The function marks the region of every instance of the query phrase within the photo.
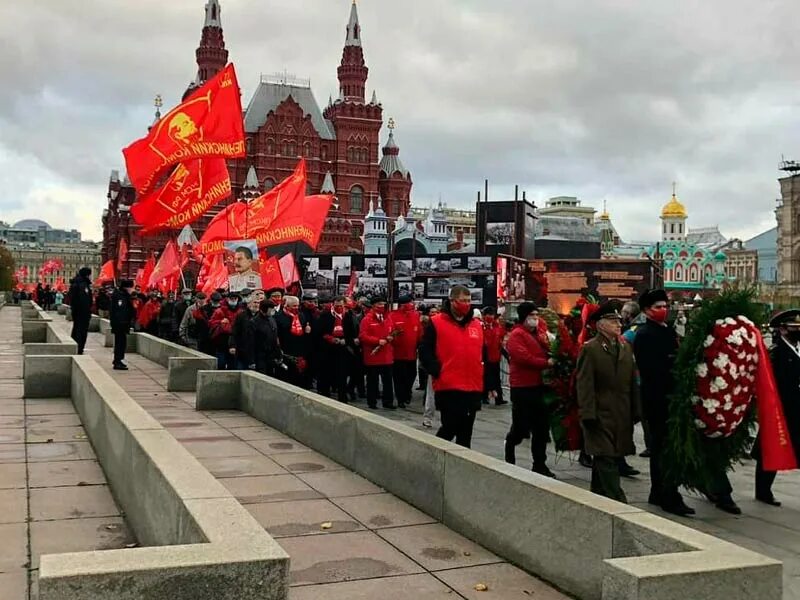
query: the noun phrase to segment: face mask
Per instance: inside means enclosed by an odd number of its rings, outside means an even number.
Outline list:
[[[469,312],[471,308],[471,304],[469,301],[459,300],[452,300],[451,303],[452,310],[455,316],[462,318],[466,316]]]
[[[297,306],[293,306],[291,307],[287,307],[286,310],[289,313],[294,315],[299,313],[298,308]]]
[[[386,312],[386,308],[384,307],[376,307],[372,309],[375,313],[375,314],[383,316]]]
[[[798,344],[800,341],[800,331],[798,331],[790,330],[786,335],[787,339],[794,344]]]
[[[534,317],[530,317],[525,320],[525,327],[532,331],[536,331],[538,328],[538,318]]]
[[[236,308],[238,305],[238,301],[233,300],[229,300],[228,303],[229,307],[232,308]]]
[[[336,314],[340,315],[344,313],[344,306],[335,306],[334,305],[333,310]]]
[[[664,323],[666,320],[668,314],[668,310],[665,306],[660,308],[651,308],[648,312],[648,316],[654,321],[658,323]]]
[[[185,295],[183,295],[183,297],[184,301],[189,302],[191,302],[192,296],[189,294]]]
[[[495,322],[495,318],[492,316],[487,315],[483,317],[486,324],[492,324]]]
[[[212,308],[218,308],[220,304],[219,302],[212,302],[211,304]]]

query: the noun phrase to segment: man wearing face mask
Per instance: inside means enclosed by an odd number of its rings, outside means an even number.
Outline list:
[[[272,288],[265,291],[265,298],[271,300],[275,306],[277,313],[281,312],[283,306],[284,292],[283,288]]]
[[[486,347],[485,380],[485,391],[484,403],[488,405],[491,395],[494,395],[495,405],[499,406],[507,403],[503,398],[503,392],[500,375],[501,371],[500,364],[502,357],[502,346],[506,331],[497,321],[497,310],[493,307],[486,307],[483,311],[484,338]]]
[[[348,397],[352,402],[356,402],[356,393],[361,399],[366,399],[365,375],[361,344],[359,337],[360,325],[369,307],[368,299],[362,296],[357,299],[352,309],[347,311],[344,320],[344,327],[346,344],[350,354],[349,361],[349,374],[347,388]]]
[[[255,367],[255,362],[253,354],[253,350],[249,333],[249,322],[259,310],[259,304],[252,302],[252,292],[247,287],[240,292],[242,298],[241,305],[241,309],[234,320],[229,341],[230,353],[234,355],[236,360],[236,368],[239,370],[247,370]]]
[[[393,347],[392,342],[395,334],[390,315],[387,314],[387,303],[385,297],[377,296],[372,299],[372,308],[362,321],[360,326],[359,337],[363,353],[363,359],[366,371],[367,381],[367,400],[369,408],[377,408],[378,386],[379,378],[383,387],[382,400],[382,406],[386,409],[395,409],[393,394],[392,368],[393,362]]]
[[[180,326],[186,313],[193,303],[193,295],[191,289],[186,288],[182,290],[181,299],[175,303],[175,306],[173,314],[172,331],[173,339],[180,340]]]
[[[200,350],[200,329],[205,326],[207,339],[207,319],[201,311],[205,303],[206,296],[203,292],[199,292],[196,297],[195,302],[185,310],[179,329],[179,339],[182,344],[188,347],[196,350]]]
[[[275,316],[280,346],[285,358],[286,370],[278,372],[277,376],[289,383],[309,390],[311,386],[309,375],[308,362],[310,335],[305,333],[306,324],[305,315],[299,311],[299,299],[295,296],[284,296],[284,309]]]
[[[473,317],[470,290],[464,286],[456,285],[451,290],[441,312],[431,319],[431,325],[424,331],[420,354],[424,367],[432,378],[436,408],[441,412],[441,426],[436,436],[454,442],[469,449],[476,414],[481,408],[484,384],[483,369],[484,348],[483,327],[481,321]]]
[[[588,320],[596,323],[597,335],[583,346],[577,361],[576,384],[580,418],[583,431],[586,450],[593,457],[591,491],[626,504],[627,500],[620,484],[619,459],[634,453],[633,428],[639,417],[639,391],[636,376],[636,367],[631,346],[621,339],[621,317],[617,311],[618,304],[612,301],[601,304]]]
[[[544,391],[543,372],[555,363],[549,356],[550,345],[549,341],[539,328],[539,318],[534,303],[524,302],[517,307],[519,323],[512,331],[508,339],[506,347],[509,356],[512,411],[512,424],[505,441],[505,461],[515,465],[515,449],[529,434],[531,439],[532,471],[549,477],[556,477],[546,465],[546,448],[549,437],[549,412],[543,398]]]
[[[282,355],[278,338],[278,331],[274,316],[276,308],[272,301],[265,299],[260,302],[257,312],[248,323],[248,339],[249,353],[252,357],[252,367],[259,372],[274,377],[278,368],[282,373],[285,369],[280,368]]]
[[[114,339],[114,350],[113,369],[118,370],[129,370],[124,361],[127,346],[127,337],[133,323],[135,315],[131,299],[131,292],[134,286],[133,281],[123,279],[120,283],[120,288],[113,293],[110,308],[110,324]]]
[[[320,363],[320,368],[318,376],[318,393],[324,396],[330,396],[331,388],[335,385],[337,398],[341,402],[347,402],[346,390],[349,367],[348,359],[349,353],[346,347],[344,320],[345,316],[345,297],[339,296],[334,299],[331,309],[322,313],[319,318],[318,325],[321,342]]]
[[[800,458],[800,309],[791,309],[777,315],[768,323],[776,332],[773,345],[770,351],[770,356],[778,392],[781,402],[787,427],[787,432],[793,446],[795,456]],[[755,499],[771,506],[780,506],[781,502],[776,500],[772,491],[772,485],[776,477],[776,472],[764,470],[760,448],[760,432],[753,449],[753,457],[757,460],[755,480]]]
[[[419,312],[414,308],[412,295],[404,294],[398,298],[398,309],[391,313],[392,322],[398,333],[394,343],[394,355],[393,378],[395,393],[399,407],[403,408],[411,402],[413,386],[417,373],[417,350],[421,339],[422,331]]]
[[[233,325],[240,310],[240,296],[238,292],[233,292],[228,295],[227,300],[215,311],[210,320],[211,339],[218,362],[218,370],[236,370],[236,361],[235,352],[231,352],[230,341]]]
[[[664,474],[664,464],[669,458],[666,454],[669,412],[669,396],[674,389],[673,366],[678,347],[678,341],[676,331],[667,325],[668,299],[666,291],[657,289],[643,292],[639,304],[647,319],[645,323],[638,327],[633,342],[634,353],[639,371],[641,383],[642,410],[649,427],[650,470],[651,486],[648,503],[660,506],[667,512],[682,516],[692,515],[696,512],[685,504],[676,483],[667,481]]]

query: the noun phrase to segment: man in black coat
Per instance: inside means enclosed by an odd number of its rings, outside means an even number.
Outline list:
[[[696,512],[685,504],[679,492],[677,483],[665,480],[664,465],[669,459],[666,453],[669,411],[669,396],[674,387],[672,371],[674,361],[678,348],[678,342],[675,330],[667,325],[668,299],[665,290],[647,290],[640,298],[639,304],[647,319],[645,323],[638,327],[633,343],[634,353],[640,376],[642,411],[649,424],[650,432],[650,466],[651,488],[648,502],[659,506],[667,512],[682,516],[691,515]]]
[[[187,310],[194,303],[193,294],[191,289],[185,288],[182,292],[181,298],[176,300],[173,315],[173,319],[171,325],[173,342],[179,340],[179,333],[180,325]]]
[[[244,306],[243,310],[241,310],[234,321],[229,339],[229,345],[236,358],[236,365],[238,370],[248,370],[253,368],[256,363],[253,353],[253,340],[250,329],[250,322],[259,311],[259,304],[251,301]],[[253,292],[246,287],[241,293],[243,298],[249,298]]]
[[[307,389],[311,387],[308,359],[311,339],[310,333],[306,333],[307,319],[304,313],[299,311],[299,299],[295,296],[284,296],[284,310],[277,313],[275,317],[281,349],[283,353],[287,369],[276,374],[277,376],[288,383]]]
[[[77,343],[78,349],[78,354],[83,354],[88,334],[89,326],[91,318],[91,308],[93,304],[91,275],[91,269],[87,267],[83,267],[79,271],[77,275],[72,281],[69,293],[70,297],[70,306],[73,323],[71,337]]]
[[[800,458],[800,309],[791,309],[778,314],[770,321],[770,325],[776,332],[770,354],[774,375],[786,422],[788,432],[796,457]],[[755,483],[755,499],[773,506],[781,506],[780,502],[775,499],[771,489],[777,472],[764,470],[762,460],[759,435],[752,456],[757,459]]]
[[[269,300],[261,300],[258,313],[248,322],[248,332],[247,351],[253,358],[256,371],[274,377],[276,369],[284,370],[281,364],[281,350],[279,344],[277,327],[273,315],[276,309],[275,305]]]
[[[124,361],[127,344],[127,337],[135,318],[135,311],[132,304],[131,295],[134,285],[133,280],[121,280],[120,288],[113,293],[110,312],[110,323],[112,332],[114,336],[114,350],[113,369],[118,370],[129,370]]]
[[[339,402],[347,402],[346,389],[350,354],[346,346],[344,323],[345,313],[345,297],[339,296],[333,302],[331,309],[320,314],[317,325],[317,342],[319,350],[318,393],[324,396],[330,396],[331,391],[334,386]]]

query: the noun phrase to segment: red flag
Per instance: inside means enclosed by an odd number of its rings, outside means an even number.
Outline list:
[[[58,277],[54,285],[54,288],[58,291],[65,292],[66,288],[65,282],[63,277]]]
[[[229,64],[182,103],[163,116],[150,130],[147,136],[133,143],[123,150],[129,178],[140,195],[150,191],[159,177],[171,166],[191,159],[217,157],[239,158],[245,156],[245,147],[240,92],[233,64]]]
[[[94,286],[99,286],[108,281],[112,281],[115,279],[114,260],[110,260],[103,264],[97,278],[94,282]]]
[[[300,211],[285,212],[276,219],[269,228],[255,236],[256,241],[259,247],[268,247],[293,242],[303,242],[315,251],[318,245],[333,198],[333,195],[316,195],[305,197]]]
[[[283,221],[288,218],[301,219],[305,205],[303,201],[306,187],[306,160],[301,159],[292,175],[261,196],[247,203],[235,202],[222,211],[212,220],[201,239],[201,253],[205,255],[213,255],[224,251],[223,241],[231,239],[247,239],[255,237],[268,230],[279,220]]]
[[[281,271],[281,267],[278,259],[274,256],[267,258],[267,261],[261,264],[260,269],[262,284],[262,289],[267,290],[274,288],[284,288],[284,280]]]
[[[279,263],[284,286],[282,287],[287,288],[293,283],[300,280],[300,277],[293,254],[289,253],[281,258]]]
[[[151,252],[142,269],[137,270],[137,276],[135,281],[135,285],[139,286],[143,291],[149,288],[148,282],[155,268],[155,259]]]
[[[153,288],[162,285],[162,280],[170,278],[180,273],[180,262],[179,255],[175,246],[174,241],[168,241],[164,251],[160,257],[147,282],[148,287]]]
[[[118,273],[123,270],[123,265],[127,262],[128,258],[128,245],[126,240],[122,239],[120,242],[119,247],[117,266]]]
[[[201,290],[208,295],[220,288],[226,288],[228,284],[229,273],[222,254],[219,254],[205,261],[198,281],[198,287],[202,279],[202,285]]]
[[[357,272],[353,269],[351,272],[349,283],[345,296],[352,297],[355,291],[358,281]]]
[[[231,195],[231,183],[225,158],[194,159],[177,165],[163,186],[140,198],[130,209],[135,221],[143,227],[139,235],[149,235],[168,228],[177,229],[195,221],[211,207]]]
[[[756,393],[758,416],[760,448],[765,471],[774,471],[793,470],[797,468],[797,459],[794,454],[792,442],[789,435],[769,356],[760,333],[756,328],[755,332],[758,340],[758,359],[756,375]]]

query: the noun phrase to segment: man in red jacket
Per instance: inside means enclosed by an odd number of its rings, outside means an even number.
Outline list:
[[[383,386],[382,401],[383,408],[390,409],[396,408],[393,402],[392,367],[394,358],[392,341],[396,334],[393,327],[391,317],[387,312],[387,303],[385,297],[374,297],[372,301],[372,308],[361,322],[359,330],[359,338],[363,351],[363,357],[367,378],[367,401],[370,408],[377,408],[378,384],[379,377]]]
[[[519,323],[513,329],[505,346],[509,355],[511,400],[512,404],[512,424],[505,440],[505,461],[515,465],[515,447],[531,434],[532,471],[550,477],[555,477],[546,464],[546,448],[549,437],[549,413],[544,402],[543,371],[555,363],[549,356],[549,342],[540,329],[538,313],[533,303],[526,302],[519,305],[517,310]]]
[[[483,311],[484,341],[486,346],[486,357],[484,377],[485,381],[484,398],[484,403],[488,404],[491,392],[495,392],[495,405],[499,406],[508,403],[503,398],[503,393],[500,375],[500,364],[502,356],[502,345],[506,330],[497,320],[497,310],[493,307],[486,307]]]
[[[432,384],[435,396],[436,408],[440,411],[442,424],[436,436],[469,448],[476,414],[481,407],[484,386],[483,373],[483,357],[484,351],[483,328],[481,321],[473,317],[470,289],[457,284],[451,290],[441,312],[431,319],[431,325],[424,331],[420,354],[423,366],[433,379]]]
[[[239,292],[231,292],[226,300],[213,314],[209,322],[211,340],[216,354],[219,370],[236,370],[236,355],[231,350],[229,341],[233,326],[240,309],[239,305],[240,297]]]
[[[393,343],[394,359],[393,373],[394,379],[394,388],[399,407],[403,408],[411,402],[413,385],[417,374],[417,350],[422,334],[420,313],[414,308],[412,295],[404,294],[398,298],[398,309],[391,313],[392,326],[399,332]]]

